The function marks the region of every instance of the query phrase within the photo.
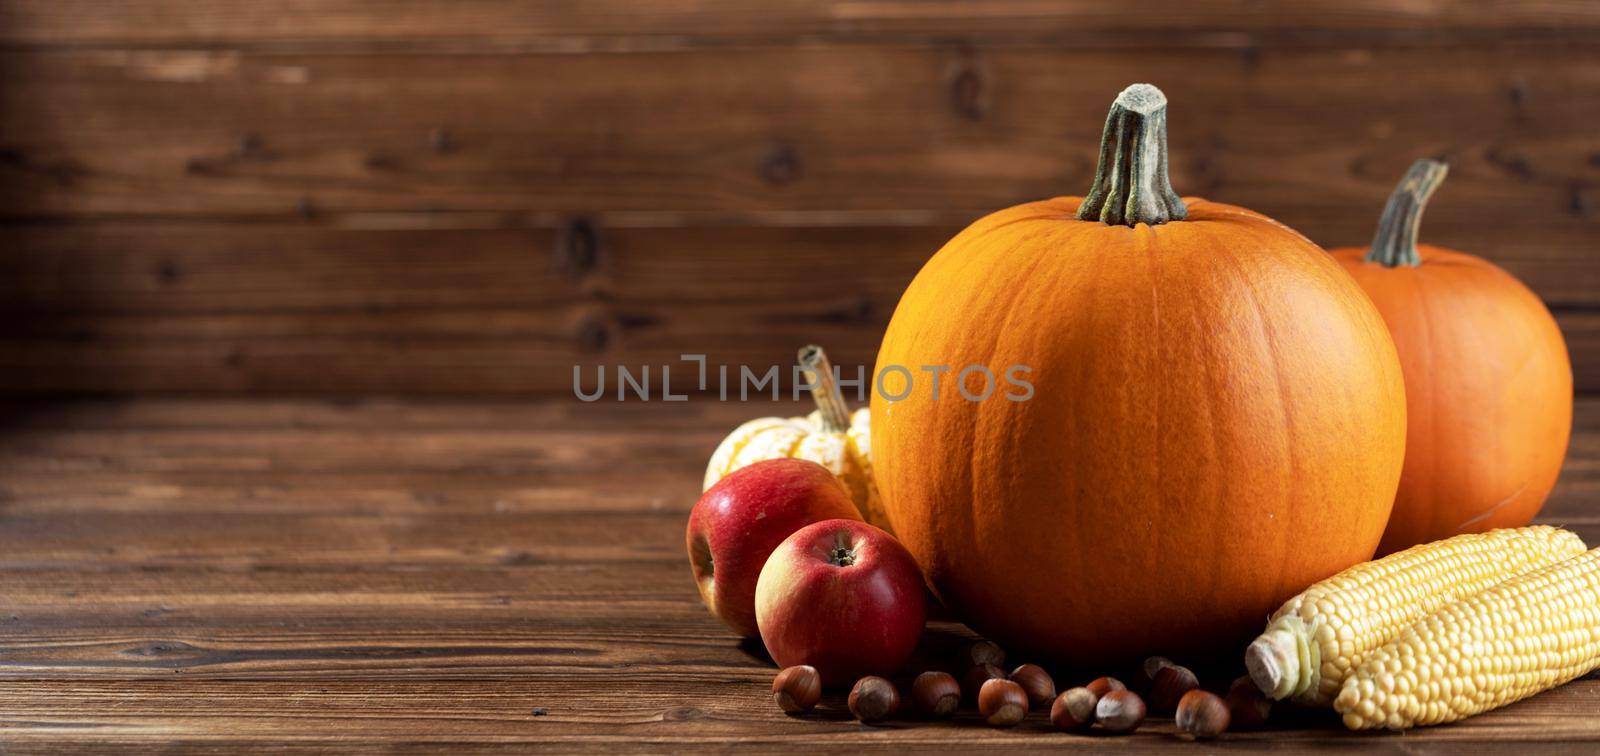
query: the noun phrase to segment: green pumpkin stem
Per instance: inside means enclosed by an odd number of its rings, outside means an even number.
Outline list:
[[[1448,173],[1448,165],[1428,158],[1415,161],[1392,193],[1382,214],[1374,240],[1365,260],[1391,267],[1420,265],[1421,260],[1416,246],[1421,217],[1428,201]]]
[[[824,431],[831,433],[845,432],[850,427],[850,412],[835,377],[833,369],[822,348],[816,345],[808,345],[799,350],[799,363],[808,374],[812,395],[819,409]]]
[[[1076,214],[1079,220],[1097,220],[1110,225],[1135,226],[1140,223],[1154,225],[1186,218],[1187,208],[1170,184],[1168,163],[1166,97],[1157,87],[1147,84],[1134,84],[1122,91],[1111,106],[1103,132],[1100,156],[1093,184]]]

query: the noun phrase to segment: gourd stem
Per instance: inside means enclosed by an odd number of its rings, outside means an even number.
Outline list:
[[[799,350],[799,363],[808,374],[813,398],[819,409],[824,431],[832,433],[843,432],[849,429],[850,413],[842,395],[831,364],[820,346],[808,345]]]
[[[1148,84],[1134,84],[1122,91],[1111,106],[1103,132],[1100,155],[1093,183],[1076,214],[1079,220],[1098,220],[1109,225],[1135,226],[1140,223],[1154,225],[1186,218],[1186,206],[1170,185],[1168,163],[1166,98],[1158,88]]]
[[[1364,260],[1390,267],[1419,265],[1421,261],[1417,248],[1418,229],[1426,203],[1448,173],[1448,166],[1442,162],[1422,158],[1413,164],[1392,193],[1382,214],[1372,246]]]

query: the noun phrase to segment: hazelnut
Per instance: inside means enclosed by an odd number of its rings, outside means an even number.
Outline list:
[[[811,665],[796,665],[781,670],[774,679],[772,689],[775,702],[785,712],[793,714],[810,711],[818,703],[821,693],[821,683],[818,671]]]
[[[1010,673],[1009,679],[1019,684],[1027,695],[1031,707],[1038,708],[1049,704],[1056,696],[1056,688],[1052,677],[1040,666],[1033,664],[1024,664],[1019,666]]]
[[[1029,706],[1028,697],[1022,686],[1013,681],[1001,678],[987,680],[982,686],[978,698],[978,707],[980,713],[988,724],[999,727],[1011,727],[1021,722],[1026,716]]]
[[[1144,682],[1147,688],[1153,685],[1154,679],[1156,675],[1162,668],[1170,666],[1174,664],[1170,659],[1160,656],[1151,656],[1144,660],[1142,667],[1144,678]]]
[[[931,718],[945,718],[951,716],[958,709],[961,698],[960,688],[954,677],[948,673],[940,671],[926,671],[913,680],[911,691],[912,700],[916,708],[923,716]]]
[[[1005,660],[1005,653],[997,644],[986,640],[980,640],[969,644],[962,650],[957,666],[961,668],[991,664],[997,667],[1003,667]]]
[[[1095,721],[1095,710],[1099,697],[1086,687],[1076,687],[1063,692],[1053,703],[1050,714],[1052,723],[1056,728],[1069,731],[1087,729]]]
[[[1228,729],[1230,718],[1229,709],[1222,699],[1212,693],[1201,690],[1191,690],[1182,697],[1176,709],[1175,720],[1179,731],[1198,739],[1207,739],[1216,737]]]
[[[1160,669],[1154,676],[1150,696],[1150,703],[1152,710],[1163,714],[1173,712],[1184,695],[1200,687],[1196,676],[1188,668],[1178,665],[1170,665]]]
[[[1099,699],[1095,708],[1095,716],[1100,725],[1110,733],[1128,733],[1137,729],[1143,721],[1146,713],[1145,703],[1138,695],[1125,689],[1110,691]]]
[[[1098,697],[1102,698],[1108,693],[1114,691],[1126,690],[1128,688],[1123,683],[1115,678],[1109,677],[1101,677],[1084,686]]]
[[[1237,679],[1233,682],[1225,698],[1230,717],[1230,728],[1236,730],[1246,730],[1257,729],[1265,725],[1270,715],[1273,702],[1262,693],[1248,675]]]
[[[876,676],[868,676],[859,679],[850,692],[847,701],[848,708],[857,720],[864,722],[874,722],[890,717],[899,706],[899,695],[893,684],[887,679]]]
[[[968,669],[962,680],[962,691],[964,696],[970,700],[975,700],[983,684],[991,679],[1005,679],[1006,675],[1003,670],[993,664],[981,664]]]

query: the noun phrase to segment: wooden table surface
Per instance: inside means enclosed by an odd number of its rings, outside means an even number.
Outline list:
[[[683,553],[682,529],[709,450],[733,423],[770,406],[690,402],[583,405],[575,401],[515,402],[145,399],[3,406],[0,422],[0,752],[224,747],[605,751],[722,748],[837,750],[973,749],[980,746],[1197,749],[1172,737],[1170,719],[1123,738],[1058,734],[1037,714],[1013,731],[988,730],[968,714],[951,723],[897,722],[876,728],[853,723],[834,697],[814,717],[788,718],[773,706],[766,691],[774,670],[753,647],[742,645],[700,606]],[[1592,677],[1465,723],[1397,735],[1345,733],[1330,716],[1294,715],[1263,733],[1230,735],[1209,747],[1447,752],[1499,749],[1509,739],[1559,751],[1600,742],[1600,681]],[[1544,517],[1600,542],[1600,400],[1580,400],[1568,466]],[[933,638],[948,638],[960,628],[938,624]]]

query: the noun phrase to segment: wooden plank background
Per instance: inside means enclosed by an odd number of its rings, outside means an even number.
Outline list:
[[[665,364],[698,352],[714,363],[787,364],[800,344],[820,341],[841,365],[870,364],[897,296],[928,255],[973,218],[1019,201],[1085,190],[1106,105],[1125,84],[1150,80],[1172,96],[1173,180],[1182,192],[1253,207],[1328,245],[1365,245],[1392,184],[1416,156],[1447,158],[1453,172],[1427,215],[1427,239],[1486,255],[1522,278],[1550,304],[1570,343],[1580,391],[1600,389],[1600,4],[1591,1],[1157,0],[1138,9],[1088,0],[694,0],[0,0],[0,394],[0,621],[0,751],[218,748],[611,751],[747,747],[859,752],[991,747],[1184,748],[1163,719],[1128,740],[1051,734],[1039,716],[1009,732],[960,723],[864,728],[848,720],[835,696],[811,719],[783,717],[766,698],[772,667],[703,611],[683,563],[681,532],[708,451],[752,407],[719,402],[579,404],[570,398],[572,366]],[[1594,676],[1498,712],[1401,737],[1345,735],[1328,716],[1279,719],[1267,733],[1229,735],[1240,748],[1437,752],[1521,748],[1558,752],[1596,739]],[[1570,456],[1543,519],[1600,540],[1600,397],[1579,397]],[[45,394],[125,394],[67,402],[34,401]],[[959,627],[935,622],[929,638],[948,640]]]
[[[869,364],[900,289],[941,242],[980,214],[1027,199],[1084,191],[1106,105],[1126,83],[1151,80],[1171,96],[1174,183],[1180,191],[1262,210],[1328,246],[1365,244],[1393,182],[1416,156],[1447,158],[1453,172],[1427,215],[1425,238],[1488,256],[1528,282],[1550,304],[1570,341],[1579,390],[1600,390],[1600,68],[1600,5],[1585,1],[1396,3],[1328,0],[1267,7],[1250,1],[1164,2],[1135,14],[1102,3],[1019,0],[980,4],[886,0],[685,3],[295,0],[0,0],[0,392],[569,394],[572,365],[659,364],[691,351],[725,363],[786,364],[799,344],[818,340],[844,365]]]
[[[338,751],[581,752],[732,750],[837,753],[1063,748],[1098,754],[1116,750],[1434,753],[1574,753],[1600,740],[1600,678],[1594,675],[1462,723],[1396,734],[1346,733],[1331,712],[1279,708],[1268,731],[1231,733],[1208,747],[1177,740],[1170,717],[1155,717],[1132,738],[1053,732],[1041,711],[1011,731],[984,727],[969,707],[952,723],[901,718],[876,728],[855,723],[835,693],[811,717],[786,717],[770,702],[771,665],[754,645],[742,644],[702,607],[683,555],[683,529],[708,451],[749,409],[738,405],[446,399],[341,400],[246,397],[0,403],[0,711],[0,752]],[[1600,399],[1580,399],[1566,469],[1542,517],[1600,543]],[[920,671],[961,628],[936,621],[925,638],[929,652],[907,671]],[[1058,681],[1079,683],[1114,670],[1057,671]],[[1201,678],[1218,686],[1238,668]]]

